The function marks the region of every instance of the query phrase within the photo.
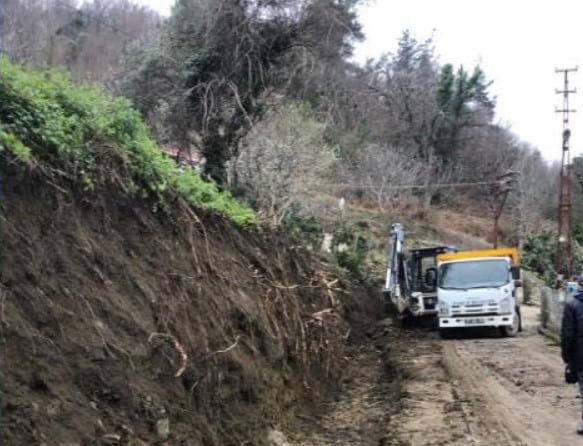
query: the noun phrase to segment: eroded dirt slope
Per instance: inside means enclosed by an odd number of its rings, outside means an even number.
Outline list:
[[[149,206],[133,202],[112,188],[88,193],[64,182],[48,182],[41,174],[4,166],[2,176],[4,193],[1,202],[2,360],[0,383],[2,394],[2,443],[9,445],[34,445],[165,444],[192,445],[265,444],[268,426],[284,426],[299,408],[306,414],[313,403],[325,399],[334,391],[344,365],[344,352],[349,332],[346,316],[359,312],[360,290],[349,288],[309,254],[275,233],[237,230],[217,218],[198,218],[179,202],[167,214],[153,213]]]

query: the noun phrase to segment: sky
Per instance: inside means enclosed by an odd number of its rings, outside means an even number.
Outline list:
[[[541,151],[544,158],[550,161],[560,160],[562,153],[561,145],[562,125],[561,115],[555,112],[555,107],[562,108],[564,98],[555,92],[556,88],[563,89],[563,75],[555,73],[555,68],[573,68],[578,66],[579,70],[569,75],[570,89],[577,88],[578,92],[570,96],[570,107],[578,110],[570,116],[571,141],[571,156],[583,155],[583,32],[582,15],[578,12],[579,0],[544,0],[534,1],[512,0],[492,0],[479,2],[470,0],[368,0],[358,11],[366,40],[356,46],[355,61],[363,62],[368,58],[395,51],[399,37],[408,28],[419,42],[433,36],[435,51],[440,63],[452,63],[455,67],[462,65],[469,70],[479,63],[492,83],[491,91],[497,98],[497,121],[508,126],[522,140],[530,143]],[[138,0],[165,15],[169,15],[173,0]]]

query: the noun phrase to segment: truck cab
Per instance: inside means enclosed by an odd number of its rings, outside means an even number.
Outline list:
[[[512,248],[442,254],[438,256],[438,284],[437,289],[439,329],[442,334],[448,333],[453,329],[468,327],[498,327],[504,336],[514,336],[521,330],[519,288],[521,284],[519,279],[518,252]]]

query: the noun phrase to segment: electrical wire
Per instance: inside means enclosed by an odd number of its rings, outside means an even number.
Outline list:
[[[383,190],[393,190],[416,189],[450,188],[461,187],[472,187],[488,185],[499,185],[504,182],[498,181],[481,181],[479,182],[441,183],[428,185],[398,185],[383,187]],[[380,189],[380,186],[368,185],[353,185],[347,184],[347,185],[333,184],[326,187],[341,189]]]

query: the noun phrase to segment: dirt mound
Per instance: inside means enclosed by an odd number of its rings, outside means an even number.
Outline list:
[[[88,194],[70,183],[49,181],[40,174],[3,162],[3,197],[1,207],[2,357],[1,380],[2,400],[2,436],[4,444],[115,445],[173,444],[194,445],[265,444],[267,426],[286,426],[296,410],[326,397],[335,387],[343,366],[343,354],[350,331],[346,318],[359,313],[358,290],[349,290],[306,250],[290,246],[286,237],[268,232],[238,230],[217,217],[198,217],[180,202],[162,214],[106,186]]]

